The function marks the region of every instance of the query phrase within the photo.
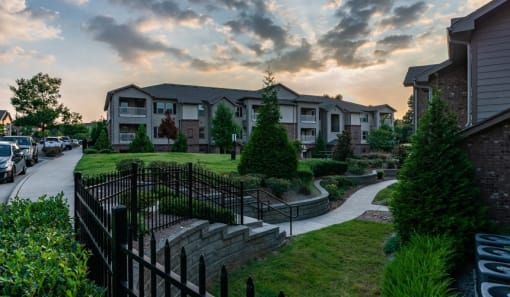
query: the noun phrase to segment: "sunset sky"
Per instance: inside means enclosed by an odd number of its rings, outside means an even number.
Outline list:
[[[402,81],[409,66],[443,62],[447,57],[446,30],[452,18],[466,15],[489,1],[485,0],[431,0],[425,1],[403,0],[47,0],[0,0],[0,108],[15,113],[9,101],[12,95],[8,85],[15,85],[16,78],[29,78],[39,72],[62,78],[61,101],[72,110],[83,115],[84,121],[94,121],[106,116],[103,110],[105,96],[107,91],[132,83],[142,87],[162,83],[175,83],[245,89],[261,89],[264,71],[269,65],[275,73],[276,80],[301,94],[320,95],[342,94],[345,100],[368,105],[389,104],[398,110],[396,116],[400,119],[407,109],[407,101],[412,89],[402,87]]]

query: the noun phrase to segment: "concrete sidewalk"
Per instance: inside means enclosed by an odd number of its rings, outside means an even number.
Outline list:
[[[292,226],[293,230],[292,234],[293,236],[320,229],[331,225],[338,224],[354,219],[361,215],[368,210],[377,210],[388,211],[387,206],[373,205],[372,201],[378,192],[392,184],[397,182],[397,180],[390,180],[363,187],[354,193],[339,207],[323,215],[308,219],[293,222]],[[290,235],[289,221],[277,224],[281,230],[285,230],[287,235]]]
[[[74,179],[73,172],[76,165],[82,156],[82,150],[80,146],[71,150],[64,151],[64,153],[49,160],[45,160],[38,169],[23,180],[14,188],[10,195],[9,200],[13,199],[17,196],[24,199],[29,199],[35,202],[41,195],[54,196],[62,191],[68,203],[71,216],[74,216]]]

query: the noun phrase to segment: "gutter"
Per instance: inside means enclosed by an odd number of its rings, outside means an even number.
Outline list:
[[[469,127],[472,126],[472,82],[471,78],[472,74],[472,64],[471,59],[472,61],[471,47],[470,43],[465,41],[453,40],[449,35],[449,42],[456,44],[465,45],[467,50],[467,105],[467,120],[465,126],[465,127]]]

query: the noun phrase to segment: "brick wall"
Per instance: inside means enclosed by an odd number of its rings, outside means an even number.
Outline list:
[[[195,152],[195,153],[199,152],[199,121],[197,120],[180,120],[179,127],[180,132],[185,133],[183,134],[187,137],[188,151],[189,152]]]
[[[439,72],[436,77],[432,79],[431,84],[433,86],[437,86],[441,91],[442,99],[447,103],[449,110],[457,116],[458,123],[459,127],[465,127],[467,120],[467,88],[466,69],[465,65],[454,65],[456,66],[451,66]]]
[[[476,175],[480,186],[481,196],[488,204],[491,218],[500,224],[510,224],[510,120],[506,120],[466,139],[463,144],[464,148],[474,165],[476,170]]]
[[[296,130],[296,124],[289,124],[283,123],[285,124],[281,124],[286,130],[287,131],[287,135],[290,141],[293,141],[297,139]]]

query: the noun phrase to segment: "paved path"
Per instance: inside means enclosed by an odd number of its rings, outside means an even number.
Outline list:
[[[293,222],[293,235],[297,235],[316,230],[332,225],[342,223],[356,218],[362,214],[367,210],[381,210],[386,211],[389,209],[385,206],[377,205],[372,204],[372,200],[379,191],[398,181],[395,180],[389,180],[372,185],[366,186],[355,192],[339,207],[323,215],[308,219]],[[289,233],[289,222],[277,224],[281,230],[285,230],[288,235]]]
[[[71,216],[74,216],[74,181],[73,172],[75,167],[82,155],[82,150],[80,146],[71,150],[67,150],[62,154],[54,158],[43,163],[34,174],[28,176],[15,187],[10,196],[9,201],[17,196],[24,199],[28,198],[35,202],[41,195],[54,196],[62,191],[68,202]]]

